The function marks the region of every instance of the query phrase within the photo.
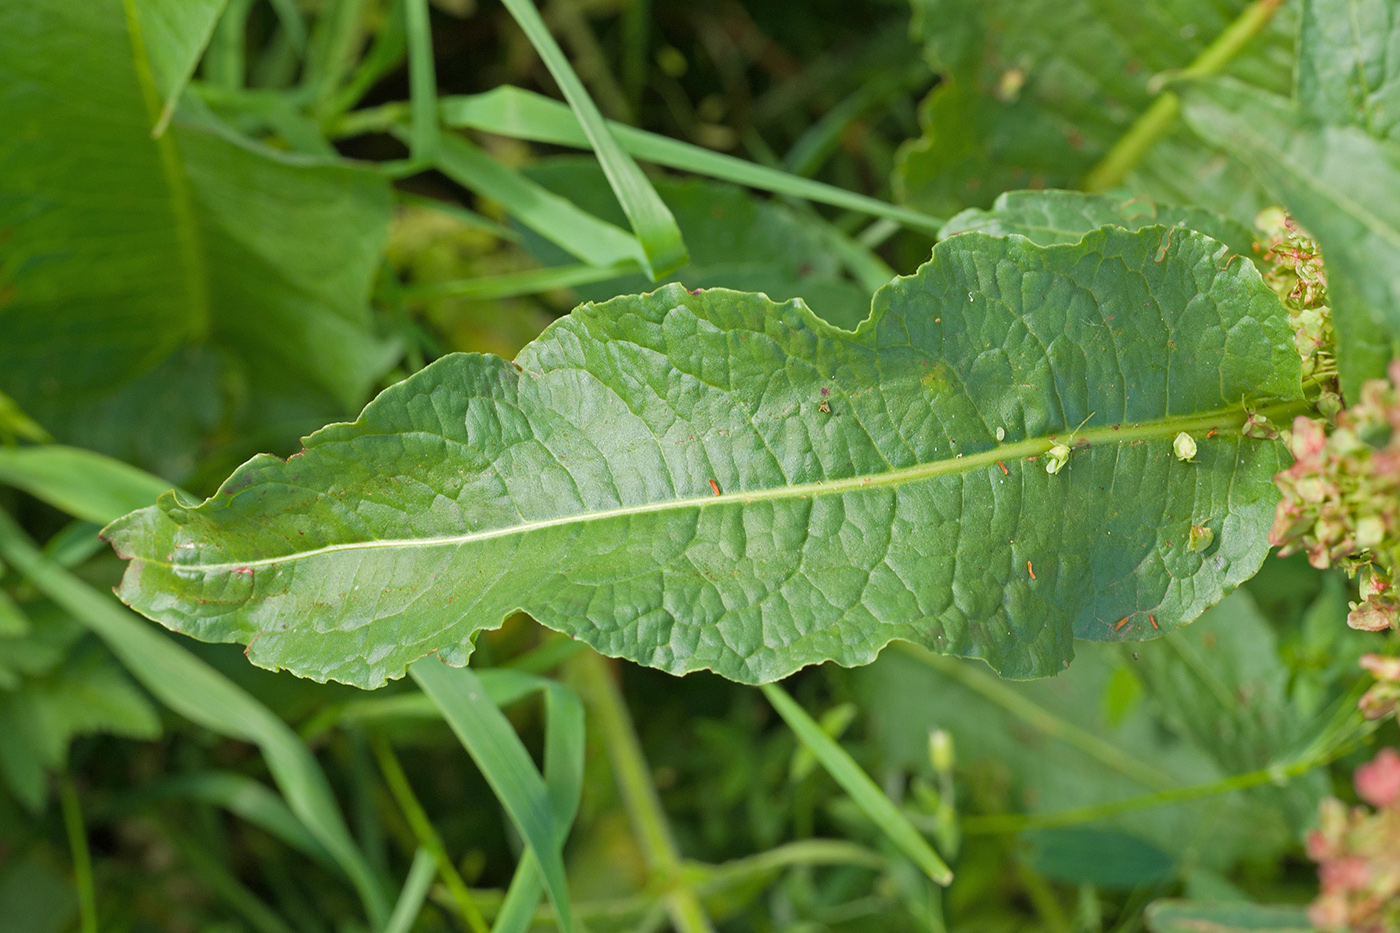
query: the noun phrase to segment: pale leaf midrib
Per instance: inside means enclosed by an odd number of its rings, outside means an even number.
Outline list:
[[[599,511],[575,513],[565,516],[448,536],[344,542],[275,557],[213,563],[181,563],[138,557],[142,564],[169,569],[179,574],[230,572],[279,565],[339,552],[403,548],[420,549],[463,545],[553,528],[667,511],[844,494],[869,489],[901,485],[947,475],[997,467],[998,462],[1015,461],[1046,453],[1059,440],[1078,448],[1106,443],[1122,444],[1150,440],[1170,440],[1183,431],[1193,435],[1211,432],[1238,432],[1248,416],[1244,409],[1238,406],[1185,416],[1177,416],[1126,425],[1107,425],[1000,445],[987,451],[914,465],[876,474],[772,488],[665,500]],[[1253,409],[1259,414],[1281,423],[1311,409],[1311,402],[1296,399]]]

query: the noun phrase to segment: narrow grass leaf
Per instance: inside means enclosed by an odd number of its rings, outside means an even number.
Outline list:
[[[439,149],[441,133],[437,113],[435,67],[430,26],[428,0],[406,0],[404,7],[408,53],[411,108],[411,152],[413,159],[429,162],[435,158]]]
[[[408,875],[392,914],[384,929],[385,933],[408,933],[414,926],[421,912],[427,894],[437,870],[436,861],[432,853],[425,848],[420,847],[416,852]]]
[[[800,176],[617,123],[608,124],[619,145],[639,160],[750,187],[893,220],[907,227],[934,235],[945,220]],[[589,138],[570,108],[541,95],[515,87],[501,87],[479,95],[445,97],[439,102],[443,121],[448,126],[475,129],[544,143],[581,148],[589,147]]]
[[[372,750],[379,763],[384,780],[422,848],[431,854],[437,866],[437,871],[473,933],[488,933],[488,928],[479,908],[447,851],[445,845],[414,791],[387,735],[382,731],[373,737]],[[432,718],[441,719],[438,711],[434,708]]]
[[[532,0],[503,0],[505,6],[516,20],[556,81],[577,118],[645,252],[648,268],[654,280],[661,278],[688,262],[688,255],[679,229],[671,213],[640,169],[614,138],[607,124],[542,19]]]
[[[271,773],[290,806],[355,885],[372,923],[378,926],[388,913],[387,901],[378,882],[348,832],[323,772],[306,746],[285,723],[245,691],[199,659],[42,555],[9,515],[0,513],[0,555],[40,591],[95,632],[143,685],[176,713],[219,734],[258,745]]]
[[[441,140],[435,166],[454,181],[497,203],[525,226],[537,232],[579,259],[594,266],[610,267],[629,262],[644,266],[645,256],[637,239],[619,228],[600,220],[493,159],[469,141],[453,135],[446,135]]]
[[[840,745],[834,740],[780,687],[774,684],[765,684],[761,688],[771,704],[823,767],[886,836],[934,881],[945,886],[952,882],[952,872],[918,831]]]
[[[408,670],[422,689],[436,702],[447,722],[465,746],[538,861],[562,929],[568,933],[574,928],[561,852],[562,839],[555,825],[553,799],[541,776],[510,723],[500,711],[477,674],[468,668],[453,669],[431,656],[412,664]]]
[[[584,263],[542,268],[504,274],[438,282],[428,282],[402,288],[401,297],[407,301],[451,296],[475,299],[492,299],[537,294],[551,290],[601,282],[625,277],[642,271],[636,263],[628,261],[610,266],[597,266]]]
[[[135,508],[141,508],[154,503],[159,496],[171,488],[170,483],[118,460],[84,449],[60,445],[45,445],[30,447],[0,447],[0,482],[19,488],[74,517],[99,524],[105,524]]]
[[[553,681],[512,670],[482,671],[481,679],[499,706],[510,702],[500,698],[510,692],[542,689],[545,693],[546,730],[544,760],[544,778],[560,846],[565,841],[580,804],[584,778],[585,717],[582,702],[575,692]],[[493,927],[493,933],[528,933],[534,923],[535,911],[544,892],[544,880],[536,860],[528,854],[521,860]]]
[[[395,191],[396,199],[399,204],[428,209],[441,213],[466,226],[483,231],[497,238],[511,242],[519,242],[521,238],[518,231],[488,218],[475,211],[453,202],[403,191]]]

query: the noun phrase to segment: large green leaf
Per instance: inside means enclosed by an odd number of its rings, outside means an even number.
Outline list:
[[[211,392],[241,376],[261,388],[263,371],[330,395],[346,410],[358,404],[389,360],[388,349],[371,333],[367,295],[386,235],[391,203],[387,183],[367,170],[254,148],[184,111],[158,140],[150,136],[161,105],[145,58],[135,55],[121,0],[73,4],[58,0],[0,4],[0,120],[8,129],[0,153],[0,234],[6,245],[0,272],[0,387],[60,438],[83,441],[94,417],[186,343],[213,344],[240,369],[220,374],[217,357],[187,362],[212,378]],[[182,437],[188,421],[209,422],[201,403],[166,429]],[[127,402],[117,406],[141,420],[150,414]],[[114,436],[108,452],[129,454]]]
[[[1304,115],[1293,102],[1225,78],[1195,83],[1185,95],[1185,118],[1198,133],[1228,150],[1282,201],[1318,240],[1326,262],[1338,345],[1338,360],[1344,387],[1353,395],[1363,379],[1380,376],[1400,342],[1400,146],[1376,139],[1354,126],[1324,124]]]
[[[894,180],[907,203],[943,217],[967,206],[986,206],[1002,191],[1019,188],[1076,187],[1154,100],[1154,77],[1187,67],[1251,4],[1244,0],[913,0],[914,35],[923,41],[930,65],[943,77],[922,107],[923,134],[904,148]],[[1165,201],[1206,204],[1238,217],[1250,217],[1262,206],[1246,173],[1234,172],[1220,180],[1217,155],[1188,134],[1174,132],[1158,142],[1127,186]],[[1277,20],[1231,66],[1232,72],[1271,89],[1286,91],[1292,78],[1291,28]]]
[[[1022,235],[1041,245],[1076,242],[1093,229],[1110,224],[1132,230],[1155,225],[1182,227],[1204,233],[1224,243],[1236,254],[1252,255],[1253,234],[1243,225],[1209,211],[1198,208],[1154,204],[1150,199],[1090,194],[1060,190],[1006,192],[999,196],[989,210],[970,208],[953,217],[938,233],[943,238],[962,233],[979,231],[995,236]]]
[[[1072,637],[1141,638],[1184,624],[1256,571],[1266,552],[1282,446],[1243,436],[1244,403],[1267,405],[1276,419],[1301,410],[1299,363],[1283,308],[1249,263],[1227,263],[1225,247],[1194,232],[1155,227],[1133,233],[1107,227],[1075,244],[1040,248],[1023,239],[964,234],[938,245],[930,262],[877,293],[871,318],[854,334],[827,326],[802,304],[718,289],[692,293],[677,285],[576,310],[523,350],[514,364],[485,355],[450,355],[379,396],[354,424],[332,425],[310,437],[301,456],[250,460],[198,508],[171,497],[113,523],[105,533],[130,561],[119,595],[136,609],[198,639],[247,641],[253,663],[373,686],[430,652],[462,665],[475,633],[518,608],[609,653],[677,673],[706,667],[738,681],[768,681],[820,660],[866,663],[891,639],[909,639],[943,652],[983,657],[1008,676],[1053,674],[1070,660]],[[1066,470],[1051,475],[1045,457],[1057,440],[1077,444]],[[1177,460],[1171,442],[1180,430],[1198,436],[1196,461]],[[1216,531],[1210,549],[1187,546],[1192,524]]]
[[[1400,139],[1400,8],[1390,0],[1304,0],[1300,24],[1296,95],[1300,104],[1313,116],[1325,122],[1357,125],[1376,138]]]

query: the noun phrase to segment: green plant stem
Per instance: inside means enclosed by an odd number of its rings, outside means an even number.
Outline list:
[[[1168,91],[1160,94],[1085,178],[1083,188],[1087,191],[1102,191],[1119,185],[1152,145],[1171,128],[1180,112],[1180,98]],[[1281,4],[1283,0],[1257,0],[1248,7],[1188,66],[1179,73],[1178,79],[1187,79],[1216,74],[1256,35],[1266,26]]]
[[[69,842],[73,864],[74,882],[78,895],[81,931],[85,933],[98,933],[98,918],[91,855],[77,791],[70,774],[64,773],[60,782],[60,796],[62,813]]]
[[[1274,765],[1212,782],[1184,787],[1173,787],[1155,793],[1045,814],[1003,814],[964,817],[960,824],[963,834],[982,835],[1017,832],[1029,829],[1046,829],[1097,821],[1132,812],[1244,790],[1267,784],[1278,784],[1324,765],[1347,753],[1352,747],[1351,742],[1343,742],[1315,755],[1308,755],[1286,765]],[[1363,735],[1379,727],[1379,723],[1369,723],[1360,730]]]
[[[712,933],[713,928],[698,897],[683,874],[682,861],[636,733],[619,688],[603,657],[593,652],[583,652],[571,659],[570,667],[579,679],[579,686],[595,716],[596,726],[608,752],[621,795],[653,882],[663,890],[667,908],[678,933]]]
[[[474,933],[489,933],[489,927],[465,882],[448,855],[444,844],[413,791],[410,783],[387,737],[378,733],[372,740],[373,751],[383,773],[386,783],[420,844],[420,852],[428,852],[436,864],[437,870],[465,921]]]
[[[808,839],[783,844],[769,850],[715,865],[693,862],[683,862],[683,872],[702,901],[712,898],[722,901],[734,891],[752,890],[753,885],[763,883],[785,868],[806,865],[851,866],[879,870],[888,866],[888,860],[881,854],[863,846],[842,840]],[[584,923],[613,927],[638,924],[658,906],[658,893],[643,892],[625,897],[581,902],[575,905],[577,918]],[[504,898],[502,891],[477,889],[473,892],[488,918],[494,919]],[[555,915],[550,905],[541,905],[533,915],[536,925],[555,925]],[[439,898],[438,902],[449,909],[455,905]]]
[[[982,696],[1044,734],[1067,744],[1108,767],[1148,787],[1165,792],[1172,787],[1171,781],[1123,750],[1083,729],[1046,711],[992,674],[967,664],[959,659],[936,654],[928,650],[906,642],[896,642],[896,649],[920,661]]]

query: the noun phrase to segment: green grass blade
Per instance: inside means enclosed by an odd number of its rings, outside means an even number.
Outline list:
[[[439,874],[457,906],[459,912],[474,933],[487,933],[488,928],[479,908],[447,851],[445,845],[413,790],[386,734],[382,732],[374,736],[372,750],[379,763],[384,780],[418,841],[421,848],[432,855]],[[441,719],[440,715],[434,708],[432,718]]]
[[[521,236],[516,230],[488,218],[455,202],[395,190],[395,198],[399,204],[431,210],[445,215],[468,227],[486,232],[497,238],[516,243],[520,242]]]
[[[46,558],[8,514],[0,512],[0,556],[44,594],[96,633],[146,689],[181,716],[219,734],[258,745],[272,775],[294,813],[329,852],[358,890],[372,924],[378,927],[389,912],[385,895],[345,826],[327,780],[308,748],[284,722],[237,685],[114,602]]]
[[[636,159],[778,194],[788,195],[898,222],[907,227],[935,235],[946,220],[803,177],[613,122],[609,126],[618,143]],[[550,144],[587,148],[590,142],[575,116],[566,106],[535,93],[514,87],[501,87],[479,95],[446,97],[439,104],[444,123],[449,126],[475,129]]]
[[[523,690],[544,689],[546,700],[546,726],[544,764],[544,780],[561,846],[577,813],[583,788],[585,717],[582,702],[575,692],[552,681],[513,670],[490,670],[481,673],[481,679],[500,706],[510,701],[499,698]],[[534,921],[535,911],[544,892],[542,875],[535,858],[528,857],[521,860],[493,926],[493,933],[528,933]]]
[[[246,80],[247,64],[246,34],[248,17],[252,6],[252,0],[230,0],[219,18],[204,57],[203,73],[206,81],[212,85],[226,91],[234,91],[242,88]]]
[[[427,894],[437,870],[436,860],[428,850],[420,847],[415,854],[409,873],[401,892],[400,897],[388,922],[384,928],[385,933],[408,933],[413,927],[420,913]]]
[[[404,287],[401,292],[402,300],[409,301],[450,296],[477,299],[503,298],[535,294],[560,288],[566,288],[624,277],[643,271],[631,261],[611,266],[597,266],[586,264],[575,264],[535,269],[512,273],[438,282],[430,282]]]
[[[98,917],[91,855],[86,827],[84,823],[77,791],[70,776],[65,773],[60,783],[60,796],[63,818],[68,837],[73,865],[74,882],[78,895],[80,919],[82,933],[98,933]]]
[[[495,160],[467,140],[447,134],[441,141],[436,167],[456,182],[494,201],[523,224],[583,261],[595,266],[610,267],[631,261],[640,265],[645,262],[645,255],[637,239],[619,228],[600,220]]]
[[[508,720],[492,700],[487,689],[475,672],[465,668],[450,668],[431,655],[412,664],[408,670],[420,687],[437,703],[445,719],[463,743],[540,864],[545,883],[558,916],[561,929],[568,933],[574,929],[561,852],[561,840],[553,813],[553,800],[540,774]]]
[[[644,250],[652,279],[658,280],[686,263],[688,256],[680,231],[673,216],[641,170],[613,136],[606,122],[546,26],[532,0],[503,0],[505,6],[518,23],[556,81],[595,153]]]
[[[952,872],[908,819],[838,743],[831,738],[783,689],[775,684],[764,684],[761,688],[769,701],[801,741],[814,755],[826,770],[885,835],[935,882],[946,886],[952,879]]]
[[[115,459],[84,449],[59,445],[45,445],[30,447],[0,447],[0,482],[16,487],[79,519],[105,524],[131,511],[150,505],[172,486],[168,482]]]
[[[296,0],[269,0],[292,49],[298,53],[305,50],[308,38],[308,32],[304,15]]]
[[[141,788],[114,801],[99,814],[108,818],[125,814],[145,805],[172,799],[192,800],[218,807],[253,825],[333,871],[339,867],[325,848],[289,808],[282,797],[257,780],[234,772],[218,771],[202,771],[181,775]]]
[[[410,113],[411,137],[410,147],[412,158],[417,161],[431,162],[439,150],[441,133],[438,118],[434,59],[430,26],[428,0],[406,0],[404,7],[408,53],[411,109]]]

